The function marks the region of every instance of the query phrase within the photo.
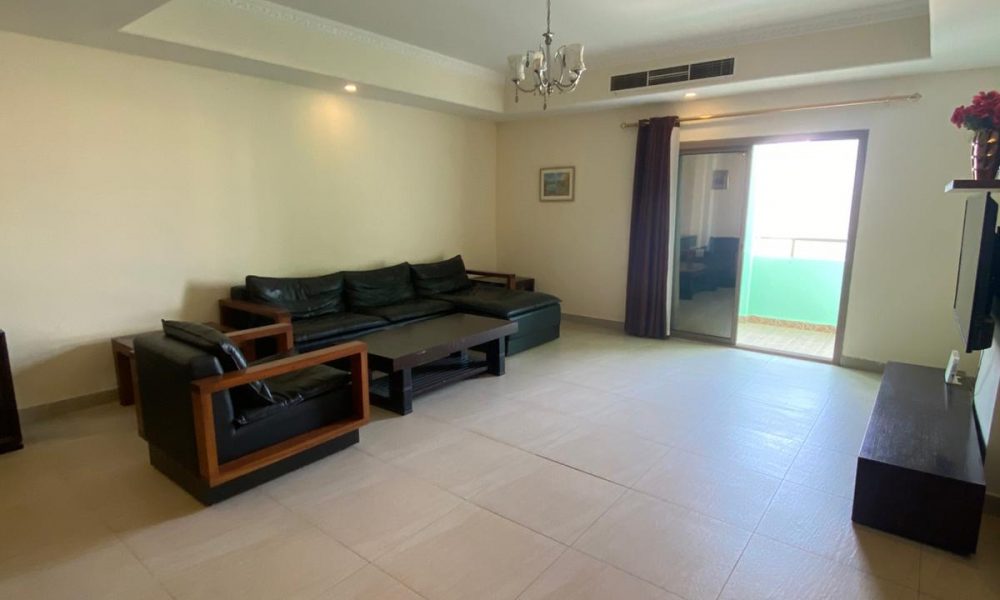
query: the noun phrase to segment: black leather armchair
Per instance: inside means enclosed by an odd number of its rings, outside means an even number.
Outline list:
[[[291,325],[283,323],[223,334],[199,325],[164,323],[165,332],[146,333],[135,338],[136,365],[151,464],[204,503],[210,505],[358,442],[360,427],[369,421],[367,351],[364,342],[350,342],[299,355],[292,350]],[[237,347],[264,338],[275,338],[280,354],[248,365]],[[348,371],[327,365],[334,361]],[[180,328],[179,335],[169,327]]]

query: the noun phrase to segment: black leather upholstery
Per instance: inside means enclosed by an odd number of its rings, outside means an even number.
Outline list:
[[[472,285],[472,281],[468,278],[465,265],[460,255],[440,262],[410,265],[413,275],[413,283],[418,294],[422,296],[453,292],[467,288]]]
[[[266,382],[273,391],[290,395],[295,394],[300,396],[305,400],[313,399],[350,384],[350,373],[325,365],[319,365],[266,379]]]
[[[246,295],[249,300],[287,309],[293,318],[307,318],[340,312],[345,309],[343,296],[344,288],[344,278],[341,272],[327,275],[315,277],[284,278],[251,276],[246,277]]]
[[[293,335],[296,349],[303,351],[319,348],[362,336],[386,327],[458,311],[518,321],[519,332],[507,338],[507,350],[509,355],[559,337],[560,315],[559,299],[548,294],[516,290],[474,283],[468,278],[461,255],[440,262],[410,265],[406,263],[374,270],[348,272],[304,280],[334,281],[338,275],[343,277],[344,299],[348,308],[340,312],[308,317],[292,315]],[[260,301],[251,294],[247,286],[232,286],[230,293],[234,300]],[[251,314],[235,324],[246,327],[267,324]],[[259,281],[286,283],[293,289],[298,289],[293,278],[255,278]]]
[[[301,343],[309,343],[330,338],[338,338],[351,333],[372,330],[387,326],[390,322],[377,316],[348,312],[344,312],[307,319],[293,321],[293,339],[297,346]]]
[[[560,300],[554,296],[542,293],[508,289],[484,284],[475,284],[469,288],[450,293],[433,295],[435,299],[443,300],[451,303],[464,312],[470,312],[494,317],[507,319],[542,308],[559,304]]]
[[[380,317],[392,323],[396,323],[454,312],[454,306],[448,302],[427,298],[423,298],[400,303],[360,310],[368,314]]]
[[[227,462],[353,414],[349,374],[330,367],[320,366],[266,380],[277,396],[300,398],[296,404],[240,406],[237,394],[224,391],[213,394],[212,399],[217,450],[220,462]],[[159,333],[138,335],[134,342],[146,440],[182,467],[194,473],[199,471],[191,395],[191,381],[225,372],[217,358],[204,350]]]
[[[161,449],[187,470],[197,473],[199,469],[190,383],[195,380],[224,373],[219,360],[214,356],[193,346],[167,337],[161,331],[139,335],[134,338],[135,358],[141,402],[138,407],[142,412],[145,436],[149,444]],[[214,394],[212,401],[215,414],[231,420],[234,416],[229,394]]]
[[[266,418],[250,422],[245,425],[233,425],[226,430],[225,437],[219,438],[217,432],[217,442],[220,461],[225,462],[239,458],[248,454],[351,416],[354,412],[351,396],[350,386],[335,389],[324,395],[289,406]]]
[[[220,360],[220,363],[227,372],[247,368],[247,362],[241,351],[225,334],[218,330],[203,324],[181,321],[161,320],[164,333],[167,337],[183,342],[213,355]]]
[[[347,272],[344,273],[349,304],[352,310],[379,307],[408,301],[417,297],[412,283],[409,263],[401,263],[394,266],[371,270]]]
[[[350,384],[350,374],[322,364],[316,366],[266,379],[265,382],[275,395],[288,400],[282,405],[275,405],[237,409],[235,413],[235,421],[237,425],[245,425],[274,416],[280,411],[287,410],[289,406],[314,399],[333,392]]]
[[[232,372],[247,368],[247,362],[242,352],[224,333],[203,324],[179,321],[161,320],[165,335],[213,355],[219,360],[224,372]],[[265,382],[254,382],[234,390],[236,404],[247,408],[259,406],[267,406],[296,400],[292,398],[275,398],[268,386]]]

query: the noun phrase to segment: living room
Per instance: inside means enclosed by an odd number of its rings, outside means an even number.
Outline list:
[[[988,460],[1000,352],[972,337],[957,308],[956,282],[969,236],[966,199],[999,187],[996,171],[964,192],[945,193],[948,182],[970,180],[970,132],[948,122],[955,109],[1000,82],[999,7],[986,0],[854,0],[843,2],[550,3],[551,55],[535,54],[546,29],[546,2],[318,2],[311,0],[100,0],[93,3],[0,1],[0,138],[7,147],[0,165],[2,319],[13,387],[1,397],[0,437],[17,420],[24,448],[0,455],[0,598],[277,598],[1000,598],[1000,463]],[[849,135],[863,139],[835,331],[836,350],[821,360],[737,348],[737,309],[724,313],[733,335],[708,340],[670,329],[683,269],[676,232],[648,237],[669,250],[644,263],[637,232],[656,222],[638,211],[645,176],[669,191],[654,197],[676,211],[677,163],[688,154]],[[893,363],[943,371],[956,348],[965,382],[945,389],[972,414],[979,477],[974,552],[951,552],[931,536],[864,523],[858,512],[859,459]],[[211,408],[223,388],[198,377],[163,385],[153,354],[171,357],[184,335],[214,336],[245,357],[243,373],[316,368],[347,371],[337,400],[358,410],[351,425],[296,431],[228,461]],[[375,323],[307,341],[300,305],[318,276],[328,276],[334,300]],[[731,58],[715,76],[659,84],[647,79],[657,69]],[[650,174],[636,159],[656,120],[677,116],[663,140],[667,158]],[[199,461],[184,474],[167,446],[182,438]],[[551,63],[551,94],[536,94],[535,59]],[[272,406],[310,404],[272,381]],[[616,89],[615,76],[644,73],[643,86]],[[459,365],[447,373],[428,362],[436,351]],[[179,390],[186,413],[160,411]],[[407,289],[391,302],[379,295],[403,279]],[[957,506],[935,512],[958,531]],[[569,187],[547,195],[546,171]],[[705,263],[706,239],[692,251],[694,269]],[[923,423],[908,438],[942,439]],[[654,313],[659,326],[639,333],[634,325]],[[119,403],[130,385],[139,404]]]

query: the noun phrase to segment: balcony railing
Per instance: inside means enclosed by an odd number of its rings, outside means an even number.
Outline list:
[[[752,249],[753,256],[800,259],[823,260],[843,262],[846,258],[847,240],[834,238],[780,237],[762,236],[754,239]]]

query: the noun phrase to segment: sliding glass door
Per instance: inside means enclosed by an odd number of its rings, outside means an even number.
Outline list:
[[[671,334],[777,353],[835,362],[840,359],[867,136],[864,131],[681,144],[674,233]]]
[[[679,165],[679,185],[675,218],[674,274],[671,325],[672,332],[730,342],[735,342],[735,322],[738,304],[737,291],[748,185],[748,157],[744,150],[699,153],[681,153]]]

